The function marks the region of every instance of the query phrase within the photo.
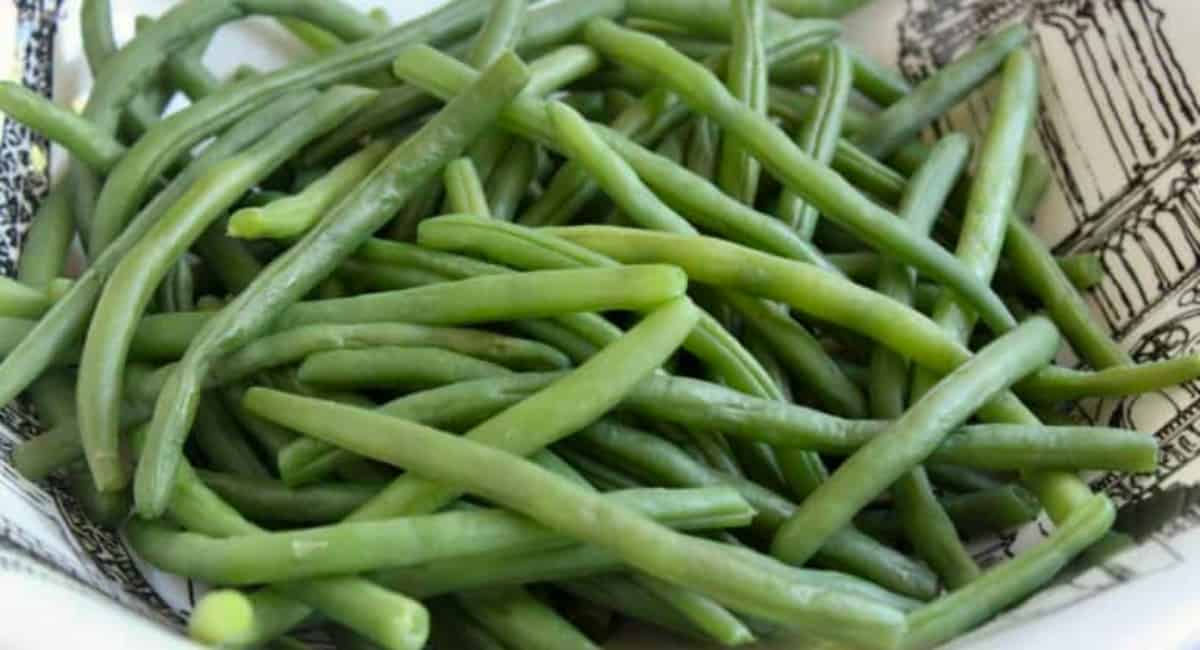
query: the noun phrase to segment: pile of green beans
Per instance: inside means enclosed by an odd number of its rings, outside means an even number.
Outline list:
[[[697,641],[729,646],[800,637],[865,649],[928,648],[953,638],[1035,591],[1111,530],[1114,505],[1076,476],[1076,471],[1155,472],[1160,454],[1153,435],[1086,422],[1042,424],[1029,408],[1160,391],[1200,378],[1196,355],[1136,364],[1087,309],[1086,291],[1104,279],[1095,254],[1055,258],[1027,224],[1053,178],[1029,137],[1036,113],[1037,73],[1025,26],[1006,27],[912,86],[844,41],[838,21],[864,0],[567,0],[531,7],[527,0],[459,0],[398,25],[337,0],[183,0],[118,44],[109,0],[83,0],[82,43],[97,82],[82,114],[62,108],[15,82],[0,82],[0,111],[66,147],[76,163],[44,201],[27,233],[15,278],[0,278],[0,402],[27,392],[46,431],[15,446],[10,462],[25,478],[70,490],[89,518],[117,529],[149,564],[217,587],[196,604],[187,630],[195,640],[221,648],[273,647],[299,626],[321,625],[340,648],[600,648],[611,626],[575,624],[619,614]],[[217,79],[200,58],[221,25],[257,14],[272,16],[311,51],[277,71]],[[982,569],[966,541],[1030,523],[1045,509],[1053,526],[1046,539],[1017,558]],[[976,144],[959,132],[925,144],[920,134],[993,78],[998,82],[986,131]],[[77,234],[88,264],[64,278]],[[1064,344],[1091,368],[1055,364]],[[190,104],[161,116],[177,92]]]

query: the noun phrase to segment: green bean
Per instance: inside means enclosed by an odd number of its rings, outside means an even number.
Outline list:
[[[978,576],[980,570],[959,539],[954,523],[936,499],[924,468],[918,466],[899,479],[892,489],[904,531],[920,556],[936,570],[950,588],[957,588]],[[960,134],[952,134],[937,142],[927,161],[911,179],[900,206],[899,214],[914,232],[927,235],[932,228],[958,178],[965,168],[969,155],[969,141]],[[897,419],[904,413],[908,388],[909,364],[905,358],[883,347],[877,347],[872,351],[869,389],[872,416]],[[888,260],[882,263],[876,286],[880,293],[906,304],[912,304],[916,275],[904,266]]]
[[[965,587],[909,614],[909,632],[903,643],[906,648],[931,648],[957,635],[972,626],[990,617],[1052,579],[1071,559],[1103,537],[1110,528],[1115,517],[1115,509],[1107,497],[1095,494],[1063,521],[1047,540],[1011,560],[998,565]]]
[[[1040,511],[1040,505],[1032,494],[1018,485],[1005,485],[967,494],[948,495],[939,500],[939,504],[965,536],[1002,532],[1035,520]],[[862,512],[855,519],[857,525],[873,536],[888,541],[897,540],[905,534],[902,520],[895,511],[870,509]]]
[[[348,283],[355,292],[387,291],[411,288],[444,282],[447,278],[422,270],[367,263],[356,260],[347,260],[337,272],[337,278]],[[346,290],[338,294],[319,294],[322,299],[346,298]]]
[[[619,153],[662,198],[703,228],[748,246],[829,269],[834,268],[815,247],[800,238],[775,219],[733,199],[703,178],[686,172],[683,168],[620,137],[614,132],[601,128],[600,132],[609,146]]]
[[[339,206],[287,251],[278,257],[196,337],[178,368],[159,397],[148,443],[139,462],[135,487],[135,501],[142,516],[163,512],[168,492],[170,479],[195,409],[202,380],[214,360],[246,343],[271,325],[278,313],[312,289],[391,217],[417,189],[454,158],[494,119],[497,112],[522,89],[529,76],[517,57],[505,55],[475,85],[391,153]],[[356,52],[355,46],[348,46],[338,52]]]
[[[820,17],[835,18],[844,16],[871,2],[873,0],[772,0],[772,5],[781,11],[797,17]]]
[[[394,388],[411,390],[506,374],[511,372],[501,366],[448,350],[426,347],[380,347],[360,350],[348,350],[321,352],[308,356],[300,367],[298,375],[304,383],[340,389]]]
[[[706,540],[679,535],[622,506],[610,502],[509,453],[382,415],[262,389],[251,389],[246,404],[260,414],[297,427],[303,419],[305,432],[352,447],[364,455],[381,457],[422,474],[442,478],[588,542],[616,551],[631,565],[676,584],[695,588],[728,606],[824,636],[880,647],[892,647],[904,631],[896,611],[877,602],[778,576],[771,560]],[[382,445],[375,434],[368,441],[351,431],[393,432]],[[651,548],[672,548],[671,554],[648,553]],[[591,525],[600,516],[610,524],[601,528]],[[487,477],[469,468],[492,467]],[[407,453],[409,447],[422,446],[422,453]]]
[[[1004,485],[1000,480],[987,473],[951,465],[928,463],[926,467],[927,472],[934,483],[943,488],[954,491],[965,492],[973,492],[998,488]]]
[[[108,492],[124,486],[128,478],[119,460],[117,424],[122,372],[137,322],[144,311],[154,289],[172,263],[209,224],[232,205],[234,201],[312,137],[328,129],[370,99],[371,92],[347,87],[336,87],[322,94],[304,113],[286,121],[253,148],[216,166],[199,178],[159,220],[147,230],[142,240],[130,249],[126,258],[115,266],[95,308],[80,363],[79,415],[81,432],[88,455],[89,466],[100,490]]]
[[[17,261],[17,280],[35,288],[50,288],[54,281],[61,275],[74,234],[74,221],[70,205],[63,189],[56,187],[44,198],[26,232],[21,247],[21,254]]]
[[[431,603],[430,608],[433,615],[433,626],[429,647],[435,650],[505,650],[506,647],[451,600],[441,600]]]
[[[512,220],[522,200],[527,192],[535,171],[536,161],[535,145],[519,140],[512,143],[505,157],[505,164],[494,171],[488,179],[487,189],[492,217],[508,221]]]
[[[517,587],[508,587],[460,594],[457,600],[462,607],[496,637],[509,647],[536,650],[597,650],[596,646],[577,629],[547,606],[524,590]]]
[[[694,119],[685,159],[687,168],[698,176],[709,179],[715,176],[719,143],[719,135],[710,120],[701,116]]]
[[[288,93],[235,127],[205,150],[196,160],[142,210],[119,240],[91,264],[77,280],[68,293],[55,304],[21,342],[0,364],[0,403],[10,402],[49,365],[62,350],[80,338],[109,274],[152,226],[189,188],[191,184],[220,161],[252,143],[304,105],[313,99],[312,93]]]
[[[112,28],[111,0],[88,0],[82,3],[80,11],[80,22],[82,41],[86,59],[93,76],[97,76],[107,59],[118,50]]]
[[[731,0],[730,51],[726,65],[725,83],[731,95],[744,104],[748,110],[765,115],[767,106],[768,69],[764,43],[766,0]],[[721,188],[729,195],[748,205],[753,205],[758,188],[759,164],[731,133],[722,138],[717,177]]]
[[[1002,66],[1007,57],[1027,42],[1030,36],[1028,28],[1022,24],[1016,24],[999,31],[975,46],[969,53],[935,73],[916,86],[910,94],[873,117],[855,137],[855,144],[871,155],[880,158],[888,156],[955,105]]]
[[[126,147],[83,117],[58,105],[16,82],[0,80],[0,113],[27,126],[31,129],[62,145],[76,158],[98,172],[109,171],[126,153]]]
[[[947,252],[926,239],[915,237],[890,214],[862,196],[841,178],[800,151],[770,121],[747,110],[733,99],[707,70],[676,53],[656,39],[636,34],[604,20],[593,20],[587,27],[586,36],[590,44],[614,59],[653,71],[688,103],[714,119],[729,134],[741,137],[743,142],[784,185],[811,204],[827,217],[850,229],[858,236],[944,283],[977,310],[990,327],[1001,333],[1015,325],[999,298]]]
[[[493,4],[489,13],[464,60],[473,67],[482,68],[492,63],[504,50],[514,47],[520,35],[526,15],[527,5],[526,0],[505,0]],[[501,154],[518,144],[498,129],[492,129],[481,136],[480,141],[473,144],[469,150],[469,155],[479,166],[482,178],[491,182],[492,173]],[[525,189],[522,185],[520,189],[522,196]],[[489,196],[494,196],[493,192],[488,192]]]
[[[376,100],[339,129],[321,139],[301,156],[304,161],[310,163],[324,160],[359,138],[378,133],[380,128],[411,118],[436,105],[436,100],[423,90],[409,85],[383,89]],[[530,62],[530,82],[525,91],[533,95],[541,96],[568,85],[594,71],[599,65],[599,58],[591,48],[579,45],[564,45]],[[574,10],[577,12],[610,12],[614,6],[613,0],[598,3],[589,3]],[[540,22],[531,26],[523,40],[527,40],[533,28],[550,23]],[[534,16],[543,15],[545,10],[538,8],[531,12]],[[481,152],[480,171],[484,160]],[[503,153],[503,147],[495,155]]]
[[[751,643],[756,639],[753,632],[734,615],[709,598],[691,591],[683,590],[670,583],[648,575],[635,574],[633,580],[683,615],[687,621],[697,628],[708,638],[712,639],[725,646],[733,646]]]
[[[199,408],[193,434],[196,446],[212,468],[238,476],[263,479],[270,478],[270,473],[258,458],[241,433],[240,429],[214,397],[207,397]]]
[[[598,489],[605,492],[643,487],[642,483],[632,476],[620,469],[612,467],[571,449],[563,449],[559,451],[565,461],[569,462],[573,468],[584,477],[586,485],[590,488],[594,486]]]
[[[800,564],[808,560],[830,534],[843,527],[862,508],[910,469],[923,461],[942,440],[950,428],[966,419],[996,394],[1050,359],[1056,351],[1059,336],[1048,320],[1035,317],[982,350],[969,362],[948,375],[892,425],[889,432],[873,440],[845,461],[832,476],[801,504],[794,515],[782,526],[772,542],[772,552],[790,563]]]
[[[1109,335],[1104,326],[1096,322],[1089,307],[1045,245],[1031,228],[1019,218],[1009,218],[1005,234],[1004,251],[1018,277],[1039,299],[1076,353],[1090,365],[1099,370],[1131,364],[1131,360],[1127,352]]]
[[[1052,365],[1018,384],[1017,389],[1020,395],[1032,401],[1049,402],[1095,397],[1119,397],[1157,391],[1192,381],[1200,375],[1200,356],[1192,354],[1173,359],[1129,365],[1121,365],[1095,371],[1081,371]]]
[[[360,182],[364,179],[392,147],[392,143],[385,139],[368,145],[360,151],[342,161],[327,174],[306,187],[303,192],[274,201],[266,206],[243,208],[233,213],[228,220],[228,235],[246,239],[265,238],[286,238],[298,236],[307,230]]]
[[[450,207],[456,212],[475,215],[484,218],[488,218],[492,216],[483,187],[475,167],[470,158],[465,157],[454,161],[447,165],[444,175],[446,193]]]
[[[472,509],[367,522],[355,522],[276,533],[257,532],[219,538],[197,533],[175,531],[162,523],[133,519],[126,529],[132,544],[148,562],[178,574],[205,579],[216,584],[237,585],[297,580],[416,565],[433,560],[487,555],[495,559],[519,553],[568,547],[578,544],[574,539],[531,521],[516,513],[495,509]],[[724,488],[672,490],[649,488],[610,493],[602,497],[654,520],[699,522],[705,512],[703,526],[721,527],[744,525],[753,514],[749,507],[734,491]],[[312,548],[300,562],[285,548]],[[213,555],[215,548],[231,551]],[[255,388],[252,394],[270,389]],[[460,534],[468,528],[472,535]]]
[[[571,159],[577,161],[593,178],[602,189],[638,223],[644,227],[675,232],[694,232],[693,228],[680,216],[663,203],[652,191],[641,182],[633,168],[610,148],[578,113],[564,103],[552,101],[547,110],[559,144]]]
[[[300,303],[285,311],[276,324],[284,328],[319,323],[364,323],[384,321],[401,321],[415,324],[446,325],[545,317],[568,313],[617,309],[649,309],[682,294],[686,286],[686,277],[677,269],[662,264],[601,269],[584,269],[487,275],[406,290],[364,295],[348,298]]]
[[[311,485],[300,488],[289,487],[273,479],[247,477],[201,470],[197,470],[197,476],[210,488],[247,517],[259,521],[301,524],[319,524],[336,522],[378,491],[381,486],[368,484],[334,483]]]
[[[799,148],[819,162],[827,164],[832,160],[842,129],[852,84],[852,64],[849,54],[842,46],[835,44],[829,47],[824,56],[819,82],[817,103],[810,112],[796,138]],[[795,230],[803,239],[811,240],[818,217],[817,211],[788,189],[780,198],[778,213],[781,219]]]
[[[42,315],[53,301],[46,291],[31,287],[17,280],[7,277],[0,276],[0,312],[7,318],[17,319],[35,317]]]
[[[262,265],[243,243],[225,234],[226,223],[219,221],[208,228],[195,243],[194,251],[217,277],[228,293],[235,294],[245,288],[262,269]]]
[[[657,367],[676,349],[698,319],[698,310],[687,298],[678,298],[654,311],[621,338],[606,347],[574,371],[521,402],[472,428],[466,435],[471,440],[503,448],[512,453],[528,454],[548,445],[594,420],[621,400],[631,387]],[[392,484],[382,493],[351,516],[355,519],[378,517],[388,513],[429,510],[457,496],[455,489],[412,475],[405,475]]]
[[[1093,288],[1101,283],[1105,276],[1102,259],[1098,253],[1084,253],[1071,255],[1057,260],[1058,265],[1074,287],[1080,291],[1085,291]]]
[[[688,134],[690,130],[690,125],[683,125],[672,131],[663,138],[655,148],[655,154],[671,161],[675,164],[682,164],[684,156],[684,149]]]

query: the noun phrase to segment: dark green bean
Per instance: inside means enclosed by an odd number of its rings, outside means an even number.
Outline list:
[[[126,147],[83,117],[50,101],[16,82],[0,80],[0,113],[27,126],[51,140],[62,145],[76,158],[98,172],[109,171],[126,153]]]
[[[512,220],[527,192],[535,171],[536,163],[535,145],[519,140],[513,143],[505,156],[504,164],[494,171],[488,179],[487,189],[492,217],[508,221]]]
[[[231,419],[214,395],[204,399],[198,411],[193,436],[196,446],[213,469],[242,477],[265,479],[269,478],[271,474],[261,462],[242,434],[239,426]]]
[[[201,470],[197,470],[197,475],[205,484],[247,517],[256,521],[299,524],[324,524],[338,521],[381,489],[381,485],[347,483],[343,482],[311,485],[300,488],[289,487],[273,479],[238,476]]]

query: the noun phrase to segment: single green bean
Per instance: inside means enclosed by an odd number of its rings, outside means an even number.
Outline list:
[[[596,269],[584,269],[487,275],[406,290],[369,294],[348,298],[298,303],[285,311],[275,325],[286,328],[317,323],[361,323],[393,321],[432,325],[447,325],[544,317],[577,312],[612,310],[638,310],[651,309],[682,294],[686,288],[686,277],[677,269],[662,264]]]
[[[935,73],[916,86],[910,94],[873,117],[855,137],[855,144],[874,157],[881,158],[888,156],[955,105],[1000,68],[1008,56],[1027,42],[1030,36],[1029,30],[1024,24],[1015,24],[999,31],[975,46],[969,53]]]
[[[838,638],[875,647],[893,647],[905,628],[894,610],[867,599],[836,592],[825,586],[808,585],[792,576],[781,577],[770,559],[706,540],[679,535],[622,506],[616,505],[513,455],[414,424],[356,409],[254,388],[247,396],[247,406],[263,415],[303,427],[307,433],[346,445],[368,456],[381,457],[420,473],[443,478],[588,542],[615,551],[633,566],[676,584],[695,588],[728,606],[830,638]],[[353,433],[369,429],[375,432],[392,431],[384,445],[376,434],[369,440]],[[591,524],[600,516],[609,523],[602,528]],[[672,548],[671,554],[647,552],[654,548]],[[469,468],[491,467],[486,476]],[[421,447],[421,453],[408,453],[408,447]]]
[[[726,64],[725,83],[731,95],[744,104],[748,110],[765,115],[767,108],[768,68],[764,43],[767,0],[731,0],[730,51]],[[760,167],[758,162],[741,144],[736,136],[728,134],[722,138],[717,174],[720,187],[729,195],[748,205],[753,205],[757,194]]]
[[[1200,376],[1200,356],[1192,354],[1173,359],[1130,365],[1121,365],[1095,371],[1083,371],[1055,366],[1048,367],[1036,375],[1017,384],[1018,394],[1032,401],[1044,402],[1063,401],[1094,397],[1120,397],[1158,391],[1192,381]]]
[[[122,373],[136,325],[148,303],[153,291],[171,265],[201,233],[246,191],[317,134],[327,130],[371,99],[372,92],[348,87],[336,87],[327,91],[301,114],[281,124],[254,147],[218,165],[199,178],[159,220],[147,230],[142,240],[130,249],[127,257],[116,265],[98,300],[80,361],[79,421],[91,471],[101,491],[112,491],[124,486],[128,479],[119,459],[118,423]]]
[[[946,251],[927,239],[914,236],[889,213],[860,194],[840,177],[815,161],[789,142],[783,133],[767,119],[747,110],[731,97],[714,77],[701,66],[676,53],[656,39],[623,29],[605,19],[590,21],[585,32],[588,42],[605,54],[619,61],[650,70],[694,108],[711,117],[729,134],[737,136],[784,185],[818,209],[823,214],[889,254],[923,271],[947,285],[978,311],[986,323],[996,331],[1002,332],[1013,327],[1014,321],[998,297]]]
[[[267,329],[283,309],[310,291],[393,215],[417,189],[436,174],[494,120],[496,115],[525,85],[529,75],[517,57],[507,55],[498,60],[470,91],[451,104],[396,149],[329,215],[271,264],[197,336],[158,400],[147,446],[138,465],[134,499],[142,516],[162,513],[169,493],[169,477],[173,475],[190,422],[193,418],[202,381],[213,361],[238,348]],[[347,46],[338,52],[356,52],[355,46]]]
[[[360,350],[346,350],[322,352],[307,357],[299,369],[298,376],[305,383],[335,389],[391,388],[412,390],[507,374],[511,372],[502,366],[447,350],[427,347],[380,347]]]
[[[536,170],[536,156],[535,145],[525,141],[519,140],[513,142],[504,158],[504,164],[494,171],[488,179],[487,189],[492,217],[508,221],[512,220],[527,192]]]
[[[112,28],[113,24],[110,0],[88,0],[82,3],[80,11],[80,22],[82,41],[85,55],[89,68],[94,76],[98,75],[107,59],[118,50]]]
[[[464,59],[471,67],[482,68],[492,63],[504,50],[514,47],[520,35],[527,12],[527,0],[503,0],[493,4],[489,13]],[[490,181],[502,151],[510,150],[518,144],[501,130],[491,129],[480,137],[480,141],[473,144],[469,150],[469,155],[479,167],[482,179]],[[520,186],[522,195],[525,188]]]
[[[360,151],[342,161],[327,174],[306,187],[303,192],[274,201],[265,206],[244,208],[233,213],[229,219],[227,232],[230,236],[247,239],[296,237],[306,231],[369,174],[394,145],[388,139],[370,143]]]
[[[247,477],[201,470],[196,470],[199,479],[244,515],[256,521],[298,524],[322,524],[336,522],[368,499],[380,489],[381,485],[347,483],[343,482],[311,485],[299,488],[289,487],[273,479]]]
[[[993,396],[1053,357],[1059,341],[1053,325],[1045,318],[1033,318],[980,351],[973,359],[948,375],[891,426],[889,432],[873,440],[849,458],[804,502],[776,535],[772,543],[772,553],[790,563],[801,564],[809,559],[829,535],[846,525],[858,511],[914,466],[924,461],[955,424],[964,421]]]
[[[126,153],[126,147],[114,138],[71,110],[61,107],[18,83],[11,81],[0,81],[0,114],[23,124],[66,148],[74,157],[98,172],[109,171]]]
[[[70,204],[63,188],[56,187],[44,198],[27,230],[20,248],[21,253],[17,262],[17,280],[37,289],[52,288],[53,283],[63,272],[69,249],[75,233],[75,226]]]
[[[817,103],[811,110],[797,136],[797,144],[805,152],[821,163],[828,164],[832,159],[843,128],[844,117],[852,88],[852,61],[846,49],[837,44],[829,46],[824,56],[818,87]],[[789,190],[785,190],[780,199],[778,213],[781,219],[795,230],[803,239],[811,240],[818,218],[818,211]]]
[[[453,211],[467,214],[471,214],[484,218],[491,218],[491,213],[481,181],[474,165],[469,157],[463,157],[448,164],[444,172],[444,180],[448,202]]]

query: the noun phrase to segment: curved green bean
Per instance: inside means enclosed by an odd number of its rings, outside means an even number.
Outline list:
[[[730,52],[726,61],[725,82],[730,94],[752,111],[765,115],[767,107],[768,71],[764,41],[767,0],[730,0]],[[719,185],[724,192],[745,204],[753,205],[757,194],[760,169],[758,161],[740,143],[737,137],[730,134],[722,138],[718,162],[717,175]]]
[[[395,388],[412,390],[502,375],[511,372],[502,366],[444,349],[424,347],[380,347],[360,350],[339,350],[316,353],[306,358],[299,368],[298,377],[307,384],[336,389]]]
[[[362,323],[392,321],[431,325],[447,325],[536,318],[578,312],[613,310],[649,310],[684,293],[688,281],[680,270],[663,264],[612,268],[541,271],[480,276],[405,290],[360,295],[355,297],[299,303],[284,311],[275,325],[286,328],[316,323]]]
[[[1057,333],[1050,321],[1035,317],[980,351],[972,360],[948,375],[891,426],[889,432],[873,440],[847,459],[829,479],[818,487],[779,531],[772,542],[772,553],[790,563],[801,564],[808,560],[829,535],[846,525],[858,511],[914,466],[924,461],[955,424],[964,421],[992,397],[1052,358],[1059,342]]]
[[[206,485],[248,518],[258,521],[304,524],[319,524],[336,522],[375,494],[383,486],[342,482],[310,485],[297,488],[287,486],[273,479],[245,477],[197,469],[197,476]]]
[[[250,188],[315,135],[328,129],[371,99],[373,92],[349,87],[335,87],[325,92],[301,114],[283,123],[252,148],[217,165],[200,177],[154,225],[114,268],[97,303],[80,361],[79,422],[91,471],[100,491],[112,491],[124,486],[128,479],[120,458],[118,429],[121,377],[135,328],[154,290],[172,264],[206,228]]]
[[[203,380],[213,361],[246,343],[271,325],[280,311],[306,294],[398,211],[409,196],[441,170],[444,165],[460,155],[465,147],[495,119],[495,115],[523,88],[528,79],[527,70],[515,56],[502,56],[470,91],[451,104],[385,158],[365,181],[339,203],[337,209],[273,262],[219,314],[204,326],[160,395],[146,446],[135,476],[135,503],[142,516],[162,513],[169,494],[169,483],[196,407]],[[355,46],[348,46],[338,52],[358,52]]]
[[[1006,58],[1030,39],[1029,29],[1024,24],[1015,24],[999,31],[978,44],[967,54],[933,74],[915,87],[912,92],[873,117],[854,138],[855,144],[872,156],[882,158],[888,156],[955,105],[1002,66]],[[993,115],[1003,115],[998,109]]]
[[[1018,383],[1016,389],[1021,396],[1031,401],[1048,402],[1072,400],[1093,397],[1120,397],[1158,391],[1192,381],[1200,376],[1200,356],[1192,354],[1166,360],[1129,365],[1121,365],[1094,371],[1082,371],[1056,366],[1051,366]]]
[[[24,125],[66,148],[76,158],[98,172],[109,171],[127,152],[126,147],[107,133],[76,113],[58,105],[16,82],[10,81],[0,81],[0,113]]]
[[[491,211],[480,178],[474,165],[469,157],[464,157],[449,163],[444,172],[444,180],[447,198],[451,209],[457,212],[474,215],[483,218],[491,218]]]
[[[242,208],[230,216],[227,228],[228,235],[244,239],[269,238],[286,238],[298,236],[308,229],[370,173],[394,145],[387,140],[381,140],[367,145],[360,151],[344,160],[326,174],[297,194],[273,201],[265,206]],[[371,100],[374,96],[364,96],[364,102]]]
[[[1004,332],[1016,324],[998,297],[946,251],[927,239],[912,234],[890,214],[857,192],[839,176],[819,164],[796,147],[770,121],[747,110],[729,95],[715,78],[701,66],[676,53],[655,38],[637,34],[602,19],[590,21],[584,33],[590,44],[616,60],[650,70],[694,108],[711,117],[729,134],[737,136],[784,185],[818,209],[824,215],[849,229],[865,241],[937,279],[952,289],[974,308],[994,331]]]
[[[21,247],[21,254],[17,261],[17,280],[37,289],[52,289],[54,282],[63,272],[69,249],[75,235],[75,224],[69,201],[62,186],[53,189],[42,201],[24,237]]]
[[[842,46],[835,44],[829,47],[824,56],[818,87],[817,103],[811,110],[797,136],[798,147],[818,161],[827,164],[832,160],[843,128],[843,124],[852,86],[852,62],[849,54]],[[795,230],[803,239],[811,240],[818,217],[817,211],[789,190],[785,190],[779,201],[778,213],[781,219]]]

